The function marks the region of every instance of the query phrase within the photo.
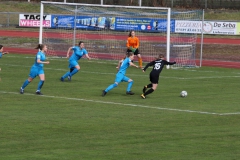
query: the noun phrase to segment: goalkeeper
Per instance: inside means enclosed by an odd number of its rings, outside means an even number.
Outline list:
[[[138,47],[139,49],[139,40],[135,35],[135,33],[132,29],[129,33],[127,41],[127,52],[133,52],[135,56],[136,55],[137,55],[139,64],[139,67],[142,68],[142,60]]]
[[[149,76],[150,80],[151,83],[143,87],[143,94],[141,96],[144,100],[146,97],[146,95],[150,94],[156,90],[158,85],[159,77],[160,74],[165,64],[166,65],[171,65],[176,64],[175,60],[174,62],[169,62],[165,60],[164,59],[164,55],[162,54],[160,54],[158,58],[155,60],[147,64],[143,70],[144,73],[149,66],[153,66],[153,67],[152,71],[151,71]],[[148,91],[147,88],[150,88]]]

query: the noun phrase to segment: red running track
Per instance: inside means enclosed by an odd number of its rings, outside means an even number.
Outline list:
[[[14,31],[4,30],[0,30],[0,33],[1,37],[19,37],[38,38],[39,36],[39,32],[20,31]],[[81,33],[81,38],[88,39],[111,39],[109,40],[115,39],[122,40],[126,40],[126,35],[108,35],[94,34],[90,33],[88,34],[82,34]],[[225,39],[217,38],[204,38],[204,43],[207,44],[240,44],[240,39],[233,39],[227,38],[229,39],[223,38]],[[154,36],[148,37],[150,36],[141,36],[138,38],[142,41],[146,41],[144,40],[151,41],[165,41],[165,37]],[[58,33],[51,32],[46,34],[46,37],[53,38],[60,38],[62,35]],[[67,38],[72,37],[72,34],[69,34],[67,37],[65,33],[63,38]],[[198,38],[196,43],[200,43],[202,39]],[[76,38],[79,38],[80,36],[76,35]]]
[[[1,37],[19,37],[38,38],[39,36],[39,32],[18,31],[1,30],[0,29],[0,33]],[[202,66],[212,66],[217,67],[236,68],[240,68],[240,62],[217,61],[211,60],[203,60],[202,62]],[[126,39],[126,35],[104,35],[96,34],[88,33],[90,34],[81,35],[81,37],[85,37],[85,39],[113,39],[124,40]],[[208,38],[204,38],[204,44],[240,44],[240,39],[232,39]],[[5,47],[5,51],[16,53],[29,54],[35,54],[37,50],[31,49],[17,48],[13,48]],[[141,36],[140,40],[143,41],[145,40],[150,41],[164,41],[165,38],[163,37],[151,36],[150,38],[148,37]],[[58,37],[62,36],[57,33],[52,32],[47,34],[47,37],[56,38],[60,38]],[[200,43],[201,39],[199,39],[201,38],[197,39],[197,43]],[[196,64],[199,65],[199,60],[196,60]],[[106,53],[106,57],[109,56]]]

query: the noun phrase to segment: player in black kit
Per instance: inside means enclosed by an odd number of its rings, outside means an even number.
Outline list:
[[[169,62],[165,60],[164,59],[164,55],[162,54],[160,54],[158,58],[155,60],[147,64],[143,70],[144,73],[149,66],[153,66],[153,68],[149,76],[151,83],[145,86],[144,86],[143,90],[143,94],[141,96],[144,100],[146,97],[146,95],[151,94],[155,89],[156,91],[157,85],[158,87],[159,76],[165,64],[166,65],[172,65],[177,63],[175,62]],[[147,88],[150,88],[148,91]]]

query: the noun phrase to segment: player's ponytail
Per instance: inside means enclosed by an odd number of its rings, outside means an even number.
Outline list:
[[[79,45],[80,47],[81,43],[85,43],[83,41],[79,41]]]
[[[131,30],[128,35],[128,37],[131,37],[132,32],[134,31],[132,30]]]
[[[3,45],[0,45],[0,49],[4,48],[3,47]]]
[[[39,45],[34,49],[38,49],[42,51],[42,49],[43,49],[45,45],[41,44],[37,44]]]

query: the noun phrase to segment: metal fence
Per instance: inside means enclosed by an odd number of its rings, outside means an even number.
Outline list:
[[[0,12],[0,27],[17,27],[19,22],[19,16],[20,12]]]
[[[77,3],[83,3],[96,4],[115,5],[121,5],[146,6],[163,7],[182,8],[187,8],[216,9],[240,9],[240,0],[45,0],[47,1],[58,2]],[[42,0],[13,0],[11,1],[24,2],[39,2]],[[8,0],[1,0],[1,2],[6,1],[10,1]]]

